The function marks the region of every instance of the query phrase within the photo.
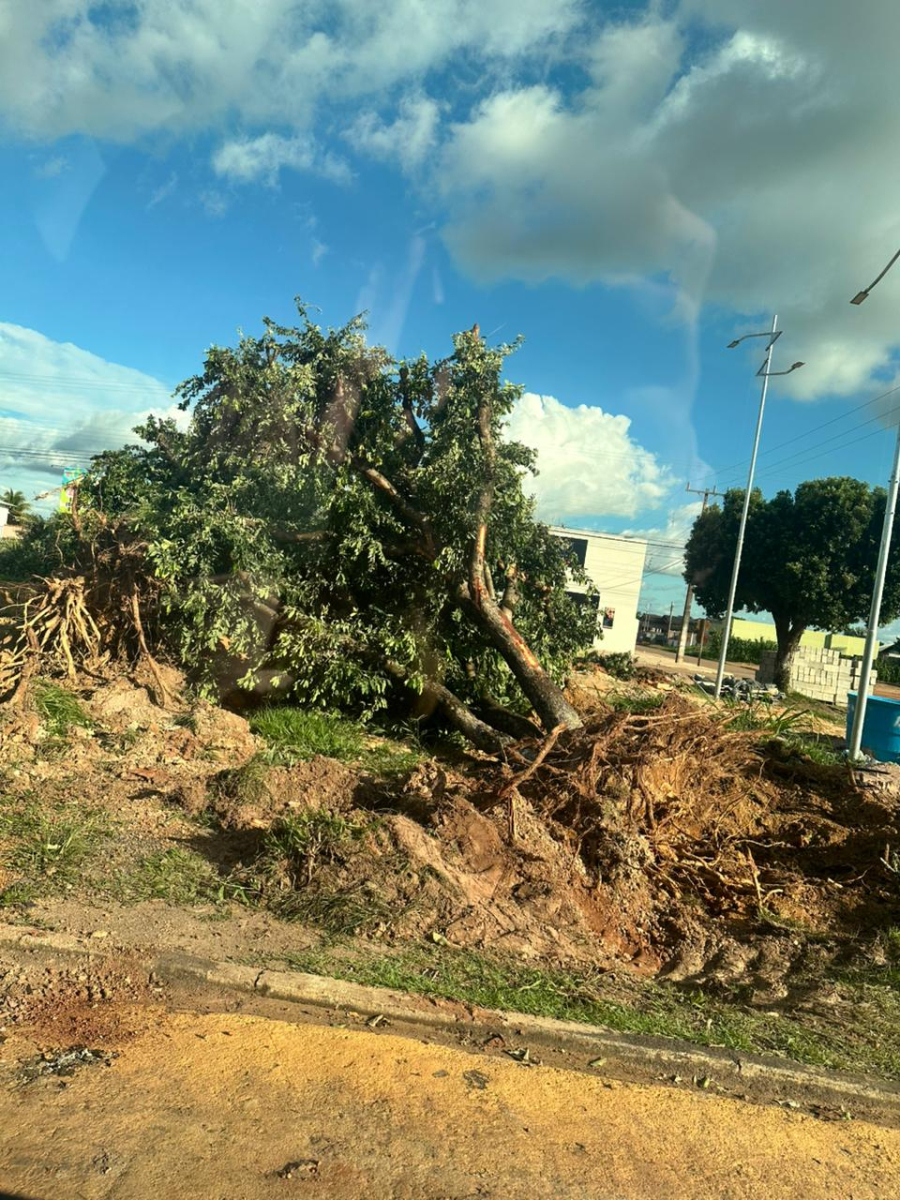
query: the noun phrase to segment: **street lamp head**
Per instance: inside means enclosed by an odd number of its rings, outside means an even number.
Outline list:
[[[856,294],[850,302],[852,305],[860,305],[867,297],[869,293],[880,281],[888,272],[900,256],[900,250],[898,250],[880,273],[867,288],[862,290]]]
[[[726,348],[736,348],[740,343],[740,339],[736,339],[730,342]]]
[[[768,360],[767,358],[761,365],[757,373],[757,377],[765,378],[779,376],[784,376],[805,365],[802,361],[795,362],[791,367],[783,371],[766,371]]]

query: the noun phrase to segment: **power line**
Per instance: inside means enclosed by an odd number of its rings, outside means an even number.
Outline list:
[[[804,449],[767,465],[765,472],[760,473],[768,473],[773,468],[796,459],[800,462],[806,461],[807,457],[820,457],[815,455],[810,455],[809,452],[835,441],[844,439],[848,433],[856,429],[861,429],[876,422],[880,422],[890,415],[900,414],[900,405],[884,413],[854,425]],[[894,427],[897,423],[893,422],[873,431],[865,437],[875,436],[883,432],[883,429]],[[842,441],[841,448],[854,442]],[[861,438],[853,441],[865,440]]]
[[[885,391],[833,418],[812,426],[806,430],[771,447],[761,452],[761,456],[770,454],[833,424],[846,419],[856,413],[900,391],[900,384]],[[723,467],[711,468],[700,473],[702,477],[714,475],[718,478],[749,463],[746,459]],[[866,421],[850,428],[860,428],[872,421]],[[870,420],[881,419],[881,415]]]
[[[118,391],[143,395],[154,395],[159,396],[159,392],[153,390],[151,384],[129,383],[117,383],[107,380],[102,380],[85,377],[61,376],[22,372],[12,372],[0,370],[0,378],[45,387],[79,388],[85,390]],[[158,388],[171,396],[173,389],[169,389],[167,385],[160,383]]]

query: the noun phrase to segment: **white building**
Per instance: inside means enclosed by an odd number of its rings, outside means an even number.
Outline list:
[[[577,559],[600,594],[598,613],[598,636],[594,647],[603,652],[634,652],[638,630],[637,610],[648,543],[642,540],[603,533],[553,526],[550,533],[568,541]],[[585,588],[572,581],[568,589],[570,596],[584,595]]]

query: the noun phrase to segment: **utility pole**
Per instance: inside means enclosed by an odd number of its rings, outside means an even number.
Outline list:
[[[688,584],[678,644],[676,651],[675,661],[679,662],[684,658],[687,644],[691,610],[693,598],[693,580]],[[689,484],[685,487],[687,492],[695,494],[702,495],[703,499],[700,517],[705,513],[710,496],[724,496],[714,488],[692,489]]]
[[[721,694],[728,648],[743,547],[763,420],[769,377],[776,375],[786,375],[803,366],[804,362],[796,362],[786,371],[774,372],[770,370],[773,347],[783,331],[777,330],[777,316],[774,316],[771,331],[744,335],[732,341],[727,348],[732,349],[748,338],[765,337],[769,339],[766,348],[764,361],[756,375],[763,379],[747,483],[739,526],[736,548],[722,632],[722,638],[714,691],[714,696],[718,700]]]
[[[865,643],[860,672],[854,715],[848,749],[849,760],[855,761],[863,756],[862,745],[869,692],[871,673],[876,648],[882,598],[891,546],[894,521],[900,483],[900,425],[898,430],[893,463],[886,501],[881,540],[876,568]],[[857,293],[849,303],[856,305],[863,303],[869,293],[891,268],[900,256],[899,250],[869,287]]]
[[[701,630],[697,663],[698,668],[702,666],[703,649],[705,644],[708,626],[709,623],[707,618],[703,618],[701,621]]]
[[[671,636],[672,626],[672,621],[674,606],[674,602],[670,603],[670,608],[668,616],[666,641],[667,645]]]

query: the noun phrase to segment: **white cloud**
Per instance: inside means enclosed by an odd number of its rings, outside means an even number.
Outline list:
[[[686,543],[695,519],[700,514],[702,506],[699,501],[674,506],[668,512],[664,524],[646,528],[632,528],[622,531],[627,535],[645,539],[649,542],[645,570],[650,574],[681,578],[684,570],[684,556],[681,549]]]
[[[900,296],[900,270],[887,278],[862,311],[849,308],[848,299],[874,276],[900,242],[894,163],[900,131],[893,56],[900,34],[900,7],[891,0],[871,0],[863,18],[842,0],[823,0],[815,6],[760,0],[684,0],[666,17],[651,15],[603,29],[585,59],[594,77],[580,92],[564,94],[548,85],[508,84],[455,124],[435,175],[450,213],[445,238],[461,265],[482,279],[559,277],[580,285],[598,280],[613,285],[668,275],[677,281],[689,317],[701,302],[737,313],[738,332],[760,327],[776,308],[787,333],[778,348],[775,369],[799,358],[808,364],[781,386],[796,399],[855,392],[886,368],[898,339],[894,312]]]
[[[307,0],[193,0],[189,2],[59,0],[0,6],[0,119],[8,132],[49,141],[69,135],[130,141],[149,135],[217,137],[216,170],[230,182],[275,182],[284,167],[345,179],[349,168],[327,150],[328,138],[343,129],[359,151],[413,168],[429,201],[444,209],[446,241],[459,263],[481,280],[561,278],[577,285],[677,282],[676,314],[693,321],[701,304],[736,314],[737,331],[754,329],[776,309],[787,332],[775,359],[808,363],[779,386],[798,399],[853,392],[891,370],[900,269],[894,271],[862,309],[849,309],[848,298],[873,277],[900,242],[894,163],[900,130],[893,53],[900,37],[900,6],[893,0],[868,0],[863,13],[845,0],[819,0],[815,6],[782,0],[674,0],[615,8],[578,0],[336,0],[326,8]],[[59,196],[37,218],[50,251],[63,258],[95,179],[76,165],[58,174]],[[199,201],[218,214],[227,201],[215,190]],[[424,92],[449,96],[446,111]]]
[[[610,414],[598,406],[567,407],[554,397],[525,393],[511,414],[508,427],[509,437],[538,451],[537,474],[525,480],[526,491],[537,496],[539,516],[549,522],[562,522],[589,517],[634,516],[641,510],[658,506],[674,483],[668,468],[630,437],[630,420],[627,416]]]
[[[223,217],[227,211],[229,206],[228,198],[221,192],[215,189],[203,189],[198,196],[198,202],[208,216],[219,218]]]
[[[10,126],[31,136],[53,138],[75,133],[126,140],[154,131],[177,132],[211,128],[237,116],[245,127],[286,126],[309,129],[320,102],[329,106],[380,93],[444,68],[456,56],[474,54],[482,62],[507,62],[533,50],[545,55],[548,43],[572,27],[579,15],[580,0],[393,0],[377,5],[368,0],[337,0],[325,7],[307,0],[199,0],[173,5],[170,0],[141,0],[140,5],[118,0],[99,6],[92,0],[56,0],[51,4],[6,4],[0,11],[0,108]]]
[[[63,467],[85,465],[90,455],[137,440],[131,430],[150,414],[184,417],[172,403],[170,389],[157,379],[131,368],[114,363],[72,344],[57,342],[32,329],[0,322],[0,488],[21,488],[30,496],[58,485]]]
[[[286,168],[318,174],[335,182],[346,183],[352,177],[348,165],[332,153],[320,150],[313,138],[308,135],[287,137],[274,133],[268,133],[255,137],[238,139],[224,143],[213,155],[212,166],[216,173],[238,183],[262,182],[274,187],[282,169]]]
[[[44,179],[50,179],[58,176],[68,169],[70,165],[67,159],[61,155],[56,155],[44,160],[44,161],[34,168],[34,173],[37,178]]]
[[[407,170],[419,166],[436,144],[440,115],[439,105],[427,96],[409,96],[402,99],[397,116],[392,122],[385,123],[375,112],[367,112],[360,115],[347,131],[346,138],[358,149],[376,158],[398,163]]]
[[[329,253],[329,246],[318,238],[313,237],[311,247],[311,259],[314,266],[318,266],[321,261]]]

